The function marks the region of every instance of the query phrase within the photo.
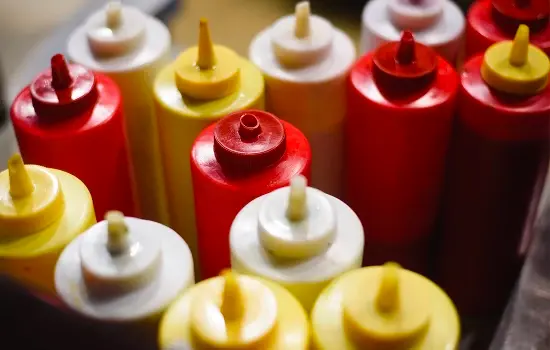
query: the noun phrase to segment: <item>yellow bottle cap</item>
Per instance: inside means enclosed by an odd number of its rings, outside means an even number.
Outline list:
[[[9,236],[21,236],[28,235],[45,228],[61,217],[65,207],[64,198],[59,181],[55,175],[46,168],[34,165],[24,165],[22,158],[18,153],[8,159],[8,170],[0,173],[0,233],[4,233]]]
[[[177,59],[175,63],[175,77],[176,85],[181,94],[188,97],[201,100],[211,100],[224,97],[234,92],[238,87],[240,80],[240,58],[235,52],[223,46],[213,45],[210,34],[208,23],[205,19],[201,19],[200,24],[198,46],[189,49],[182,53]]]
[[[485,53],[481,70],[481,76],[490,87],[502,92],[520,95],[532,95],[537,93],[545,88],[547,84],[550,71],[550,61],[545,53],[534,45],[529,44],[529,27],[525,25],[520,25],[513,41],[506,41],[494,44],[488,48]]]
[[[397,263],[388,263],[376,274],[370,274],[360,281],[361,285],[349,290],[344,297],[343,306],[344,324],[351,338],[362,348],[389,348],[410,349],[423,337],[430,323],[429,299],[416,292],[418,288],[412,285],[406,274],[402,274],[402,270]]]
[[[262,348],[262,344],[267,341],[275,328],[278,317],[278,309],[276,297],[270,289],[259,281],[248,278],[242,278],[230,271],[223,271],[224,284],[220,284],[210,293],[198,296],[194,302],[191,311],[191,329],[201,342],[210,348],[225,349],[239,349],[255,347]]]

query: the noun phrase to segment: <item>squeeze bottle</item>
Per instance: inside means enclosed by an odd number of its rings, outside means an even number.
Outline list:
[[[364,235],[362,226],[356,214],[344,203],[338,199],[311,187],[307,187],[307,179],[302,176],[297,176],[292,179],[289,187],[281,188],[255,199],[245,206],[235,218],[230,230],[231,268],[241,273],[258,276],[279,284],[289,290],[309,313],[318,295],[333,279],[346,272],[361,267],[364,243]]]
[[[437,285],[423,276],[402,268],[397,263],[387,263],[382,266],[367,267],[349,272],[338,278],[323,291],[316,302],[311,315],[313,350],[345,350],[380,349],[405,350],[457,350],[460,338],[460,324],[457,312],[451,300]]]
[[[284,288],[274,283],[258,278],[241,275],[229,271],[220,276],[206,280],[188,289],[179,299],[175,301],[165,314],[161,322],[159,332],[159,350],[178,350],[237,349],[304,350],[309,349],[309,326],[306,314],[297,300]]]
[[[154,93],[164,167],[170,218],[170,226],[186,240],[195,259],[195,274],[198,275],[198,262],[195,214],[189,157],[194,140],[202,130],[222,117],[234,111],[250,108],[264,109],[264,81],[260,71],[248,61],[226,47],[212,44],[207,20],[200,21],[198,46],[186,50],[172,63],[161,70],[154,82]]]
[[[449,163],[446,196],[443,205],[442,236],[438,264],[440,285],[448,292],[462,314],[477,316],[498,312],[504,306],[513,287],[530,241],[532,229],[548,166],[550,114],[550,89],[548,85],[550,61],[543,51],[529,43],[529,27],[521,24],[513,41],[506,41],[492,45],[486,52],[467,61],[462,74],[455,134]]]
[[[130,215],[134,213],[134,205],[126,139],[124,130],[120,91],[113,80],[102,74],[95,73],[77,64],[67,64],[63,55],[57,54],[51,58],[51,68],[40,73],[30,85],[23,89],[15,99],[11,107],[11,118],[21,154],[26,162],[65,171],[79,178],[89,189],[93,198],[96,215],[101,217],[107,210],[116,209]]]
[[[312,186],[336,197],[342,198],[342,181],[344,122],[346,111],[346,92],[345,81],[351,67],[355,60],[355,47],[350,38],[343,32],[335,28],[326,19],[310,14],[309,1],[297,3],[295,15],[286,16],[257,35],[250,44],[249,55],[252,62],[258,66],[263,73],[266,84],[266,110],[293,124],[307,136],[312,149]]]
[[[158,71],[170,61],[171,36],[165,25],[157,19],[142,13],[139,9],[112,1],[105,8],[91,15],[84,24],[74,31],[68,40],[68,54],[73,61],[93,70],[107,75],[120,87],[124,112],[125,128],[128,140],[135,187],[136,202],[138,206],[140,217],[168,225],[168,214],[157,123],[154,113],[154,106],[152,88],[154,79]]]
[[[64,247],[95,222],[92,199],[85,185],[75,177],[66,172],[35,165],[24,165],[20,154],[15,154],[8,160],[8,169],[0,173],[0,273],[19,284],[44,301],[55,304],[57,300],[54,283],[54,272],[55,264]]]
[[[388,42],[399,40],[402,30],[409,30],[413,32],[417,41],[433,49],[440,55],[454,65],[462,48],[465,23],[464,15],[456,3],[451,0],[373,0],[367,2],[362,14],[362,22],[360,44],[360,51],[361,55],[368,53]]]
[[[210,126],[200,133],[194,143],[191,152],[191,172],[196,211],[198,250],[202,278],[216,277],[224,268],[230,268],[229,232],[234,218],[244,206],[257,197],[288,185],[293,176],[300,174],[310,177],[311,151],[307,139],[300,131],[290,124],[280,120],[271,114],[257,110],[247,110],[230,114],[215,124]]]
[[[525,24],[530,28],[531,36],[530,40],[532,44],[539,47],[548,55],[550,54],[550,3],[546,0],[477,0],[471,6],[467,14],[466,33],[465,37],[466,45],[465,56],[467,60],[475,55],[482,54],[492,45],[501,41],[512,39],[520,24]]]
[[[360,218],[365,229],[366,241],[363,265],[380,265],[387,261],[396,261],[408,269],[425,274],[428,262],[430,242],[440,207],[448,145],[450,140],[458,85],[458,77],[452,66],[429,48],[415,41],[411,32],[405,30],[400,41],[383,44],[373,53],[365,55],[355,64],[350,75],[348,93],[348,127],[346,141],[347,202]]]
[[[183,290],[194,284],[193,263],[190,251],[187,245],[177,233],[162,224],[137,218],[125,217],[120,212],[112,211],[107,213],[105,220],[94,225],[68,245],[60,256],[55,269],[55,284],[58,295],[70,309],[89,318],[105,322],[114,322],[127,323],[145,320],[159,320],[162,313],[168,306]]]

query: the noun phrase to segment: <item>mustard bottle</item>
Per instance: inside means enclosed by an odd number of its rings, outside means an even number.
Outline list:
[[[321,293],[313,309],[311,317],[314,348],[320,350],[367,350],[371,349],[382,350],[445,350],[458,349],[460,334],[460,323],[456,309],[449,297],[435,284],[421,275],[401,268],[398,264],[389,262],[383,266],[367,267],[349,272],[334,281]]]
[[[46,301],[55,303],[57,301],[54,282],[54,270],[57,259],[64,247],[96,221],[91,196],[87,188],[80,180],[68,173],[35,165],[25,165],[20,155],[15,153],[8,161],[8,169],[0,173],[0,271],[12,280],[26,288],[38,297]]]
[[[188,289],[178,300],[174,302],[161,321],[159,332],[159,349],[166,350],[238,349],[307,350],[309,345],[309,327],[306,314],[298,301],[283,287],[263,279],[237,274],[231,271],[224,271],[221,276],[206,280]]]

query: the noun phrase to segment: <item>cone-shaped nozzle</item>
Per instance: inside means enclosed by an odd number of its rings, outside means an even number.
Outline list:
[[[8,161],[8,167],[10,187],[10,195],[14,198],[22,198],[27,196],[31,194],[34,190],[34,186],[30,177],[26,169],[20,154],[14,154]]]
[[[201,19],[199,29],[198,51],[197,66],[202,70],[206,70],[211,69],[215,65],[216,61],[214,50],[209,28],[208,21],[205,19]]]

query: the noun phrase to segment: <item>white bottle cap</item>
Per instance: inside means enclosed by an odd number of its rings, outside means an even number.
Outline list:
[[[330,53],[332,46],[334,34],[334,29],[331,23],[324,18],[310,14],[310,7],[309,2],[305,1],[297,4],[295,14],[290,16],[286,16],[277,21],[271,28],[271,42],[275,56],[282,65],[292,67],[301,67],[317,63],[327,57]]]
[[[134,218],[124,218],[121,212],[108,212],[105,220],[93,226],[74,241],[63,251],[56,265],[55,280],[57,291],[61,299],[73,309],[93,318],[116,321],[140,319],[161,312],[185,288],[194,283],[192,258],[187,244],[173,231],[157,223]]]
[[[260,242],[266,250],[275,256],[283,258],[299,259],[308,258],[319,254],[328,249],[336,234],[336,216],[331,204],[324,193],[315,189],[308,187],[304,176],[297,176],[291,180],[291,186],[271,193],[264,201],[260,208],[258,219]]]
[[[135,8],[124,6],[117,2],[108,3],[103,11],[99,11],[90,16],[85,25],[89,45],[92,52],[95,56],[115,56],[124,54],[136,48],[142,42],[145,35],[146,23],[147,18],[142,12]]]
[[[420,30],[432,26],[437,21],[438,21],[443,11],[443,2],[440,0],[388,0],[388,10],[394,24],[404,30]]]

